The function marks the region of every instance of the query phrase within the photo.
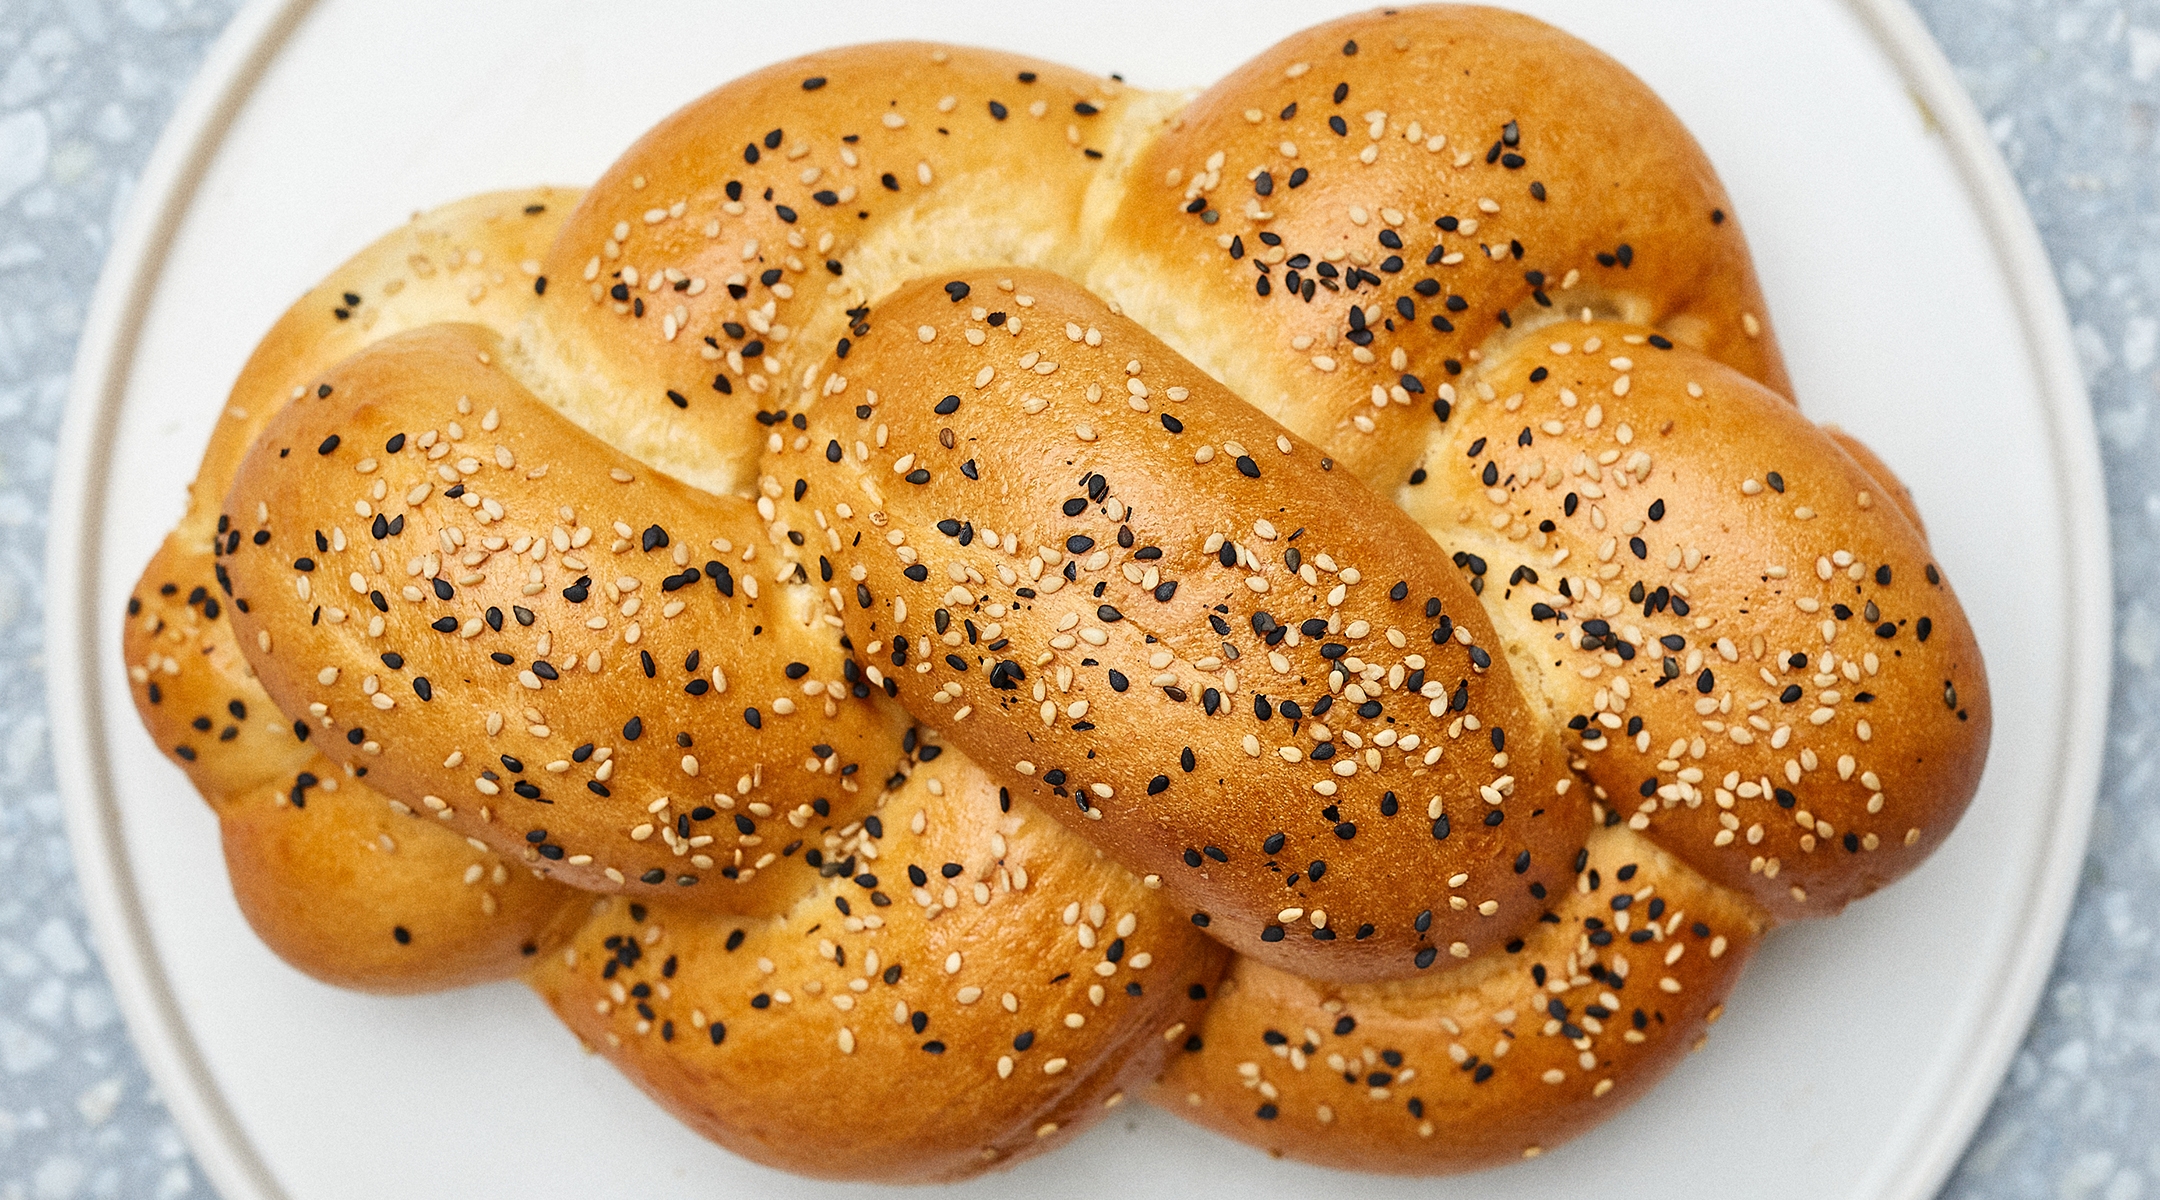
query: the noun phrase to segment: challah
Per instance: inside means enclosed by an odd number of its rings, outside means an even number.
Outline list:
[[[1443,1173],[1543,1152],[1641,1094],[1703,1036],[1747,958],[1775,923],[1829,914],[1908,871],[1948,832],[1978,783],[1990,726],[1981,656],[1904,491],[1863,446],[1795,411],[1732,206],[1686,131],[1617,63],[1539,22],[1493,9],[1442,6],[1368,12],[1295,35],[1198,96],[1155,93],[1002,53],[903,43],[817,53],[725,85],[649,132],[589,190],[493,193],[428,213],[347,263],[272,329],[234,387],[185,515],[130,600],[126,650],[144,723],[217,810],[235,890],[254,928],[296,967],[345,986],[411,992],[522,974],[578,1035],[700,1132],[756,1160],[814,1176],[954,1179],[1055,1145],[1136,1092],[1269,1152],[1360,1170]]]

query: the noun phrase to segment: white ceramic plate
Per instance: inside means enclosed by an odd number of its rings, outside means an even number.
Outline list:
[[[693,1137],[576,1045],[533,997],[509,984],[427,999],[381,1000],[325,989],[281,965],[253,938],[229,896],[212,816],[136,724],[119,654],[119,620],[132,582],[174,516],[226,389],[258,335],[301,290],[414,209],[498,186],[586,182],[651,122],[712,85],[767,62],[837,42],[921,36],[1029,51],[1152,86],[1202,85],[1337,4],[1268,0],[1207,9],[1121,0],[1058,7],[949,1],[932,8],[815,3],[729,12],[685,0],[630,7],[543,0],[478,6],[426,0],[264,0],[238,18],[164,138],[108,267],[83,342],[53,509],[49,610],[54,727],[81,878],[107,964],[142,1052],[204,1168],[230,1200],[339,1197],[784,1196],[846,1193],[757,1169]],[[1996,741],[1981,793],[1957,834],[1911,880],[1834,921],[1779,932],[1740,986],[1712,1042],[1643,1103],[1562,1152],[1465,1181],[1378,1181],[1279,1163],[1138,1105],[1067,1151],[957,1190],[972,1195],[1233,1195],[1324,1188],[1343,1196],[1924,1196],[1941,1183],[1984,1109],[2035,1005],[2067,911],[2093,805],[2108,689],[2109,574],[2095,444],[2058,300],[2027,216],[1979,121],[1917,21],[1893,0],[1801,0],[1740,6],[1713,0],[1537,0],[1523,4],[1613,53],[1650,81],[1702,139],[1744,214],[1804,408],[1860,432],[1911,484],[1980,636],[1995,685]]]

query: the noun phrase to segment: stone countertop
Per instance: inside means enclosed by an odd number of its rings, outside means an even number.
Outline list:
[[[2115,559],[2116,669],[2103,792],[2074,914],[2039,1012],[1982,1127],[1943,1196],[2132,1200],[2160,1196],[2160,811],[2150,799],[2160,771],[2160,590],[2160,465],[2153,457],[2160,349],[2160,0],[1917,0],[1916,6],[1974,96],[2030,205],[2067,300],[2100,434]],[[55,442],[79,331],[112,235],[163,124],[235,6],[235,0],[0,0],[0,420],[11,427],[0,458],[0,1200],[210,1196],[136,1056],[94,955],[74,879],[48,750],[43,688],[42,555]]]

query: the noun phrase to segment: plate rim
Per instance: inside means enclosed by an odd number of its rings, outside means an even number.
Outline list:
[[[71,372],[48,507],[44,612],[47,656],[46,703],[55,769],[75,874],[100,964],[115,995],[134,1048],[202,1173],[225,1200],[289,1200],[212,1077],[179,1004],[148,929],[126,848],[116,835],[118,816],[102,722],[97,620],[93,600],[97,569],[86,535],[102,522],[107,464],[92,452],[112,434],[132,371],[130,348],[144,319],[178,227],[222,140],[254,87],[316,0],[248,0],[213,44],[153,148],[93,291]]]
[[[1948,1089],[1936,1102],[1936,1119],[1922,1122],[1911,1168],[1877,1184],[1884,1196],[1931,1197],[1950,1176],[1990,1106],[2032,1020],[2057,957],[2075,900],[2100,790],[2112,690],[2114,623],[2112,555],[2100,453],[2089,397],[2075,351],[2067,308],[2031,213],[1977,106],[1908,0],[1846,0],[1907,82],[1915,102],[1942,138],[2009,281],[2042,396],[2064,502],[2065,564],[2071,590],[2063,670],[2078,672],[2065,688],[2064,736],[2055,748],[2058,786],[2040,873],[2002,978],[2016,1002],[1993,1010],[1981,1033],[1965,1087]]]
[[[45,683],[54,762],[78,886],[99,955],[138,1054],[206,1178],[226,1200],[289,1200],[202,1058],[151,936],[119,826],[102,715],[105,686],[97,668],[103,624],[94,609],[97,562],[86,537],[102,523],[108,465],[93,453],[112,434],[132,372],[132,350],[180,224],[224,137],[260,79],[318,0],[249,0],[214,44],[153,149],[96,285],[73,365],[49,506],[44,613],[48,654],[59,664]],[[2053,748],[2052,817],[2044,827],[2042,861],[1994,993],[2014,1000],[1991,1008],[1959,1081],[1932,1099],[1930,1113],[1907,1113],[1903,1124],[1919,1127],[1902,1162],[1878,1170],[1867,1191],[1889,1200],[1932,1196],[1949,1176],[1990,1105],[2035,1013],[2072,910],[2099,791],[2111,691],[2113,624],[2111,553],[2098,443],[2065,305],[2031,215],[1977,108],[1908,0],[1842,0],[1890,62],[1946,150],[2007,280],[2039,391],[2060,487],[2068,594],[2064,734]]]

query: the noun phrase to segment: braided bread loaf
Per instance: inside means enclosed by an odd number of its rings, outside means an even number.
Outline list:
[[[1737,220],[1687,132],[1617,63],[1531,19],[1446,5],[1365,14],[1295,35],[1198,97],[1158,94],[1005,54],[906,43],[832,51],[754,73],[690,105],[642,138],[589,192],[500,192],[440,209],[365,251],[287,313],[242,372],[184,516],[130,602],[126,649],[144,722],[218,811],[236,895],[264,940],[302,970],[345,986],[412,992],[522,974],[577,1034],[700,1132],[759,1161],[815,1176],[956,1179],[1067,1139],[1138,1088],[1201,1123],[1277,1153],[1358,1170],[1443,1173],[1542,1152],[1639,1096],[1696,1043],[1769,927],[1833,912],[1911,869],[1949,830],[1979,781],[1990,721],[1980,653],[1902,488],[1864,447],[1793,409]]]

